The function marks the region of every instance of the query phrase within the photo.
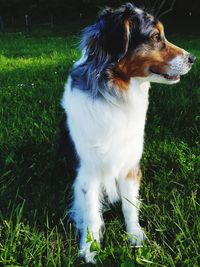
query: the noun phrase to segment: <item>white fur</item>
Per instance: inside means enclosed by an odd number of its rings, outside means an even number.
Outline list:
[[[184,75],[189,72],[189,71],[191,68],[191,64],[188,64],[188,61],[189,53],[182,49],[183,53],[182,55],[179,55],[175,57],[170,61],[168,63],[168,67],[166,73],[167,74],[170,76],[174,76],[178,75],[179,76]],[[146,80],[150,82],[166,84],[175,84],[179,82],[180,80],[180,78],[175,80],[169,80],[160,75],[152,73],[147,77],[145,78],[139,78],[144,81]]]
[[[191,68],[191,64],[188,64],[188,61],[189,53],[183,50],[183,55],[179,55],[177,56],[168,63],[169,64],[168,73],[170,75],[185,75]]]
[[[118,102],[116,106],[102,98],[96,99],[91,99],[86,93],[74,88],[71,91],[71,79],[69,78],[67,83],[62,101],[62,105],[67,114],[68,120],[68,126],[78,154],[80,158],[80,167],[74,185],[74,199],[71,211],[77,227],[81,233],[80,252],[85,258],[87,262],[94,262],[94,258],[95,254],[90,252],[90,244],[86,242],[87,228],[95,239],[100,243],[101,232],[103,221],[101,211],[105,195],[107,195],[109,201],[113,203],[120,199],[122,200],[122,206],[128,232],[133,244],[141,245],[144,235],[140,225],[139,227],[138,212],[139,204],[138,199],[139,183],[134,177],[131,179],[125,178],[131,169],[135,174],[138,170],[143,150],[145,118],[148,105],[148,91],[150,86],[149,82],[136,79],[132,79],[126,100]]]

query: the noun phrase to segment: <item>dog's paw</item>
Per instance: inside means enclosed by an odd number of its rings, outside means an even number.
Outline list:
[[[83,258],[84,258],[86,263],[89,263],[96,264],[96,260],[95,257],[97,254],[97,252],[96,251],[92,251],[91,253],[90,249],[91,245],[92,242],[89,242],[83,245],[79,251],[79,255]]]
[[[133,229],[132,230],[130,234],[129,232],[129,236],[130,242],[132,247],[142,247],[143,245],[143,243],[146,238],[146,236],[143,230],[140,226],[138,226]]]

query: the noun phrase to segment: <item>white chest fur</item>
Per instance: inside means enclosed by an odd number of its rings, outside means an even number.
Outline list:
[[[125,176],[131,168],[135,168],[138,164],[142,154],[143,146],[144,130],[146,113],[148,105],[148,91],[150,86],[148,82],[142,82],[136,79],[132,80],[127,97],[125,102],[115,105],[107,102],[103,99],[92,100],[88,95],[81,91],[76,89],[72,90],[70,88],[71,81],[69,79],[66,85],[64,95],[62,101],[62,105],[67,114],[68,120],[68,126],[82,165],[87,166],[95,172],[98,172],[100,176],[105,177],[111,176],[116,178],[119,176]]]
[[[125,101],[121,102],[119,101],[115,104],[108,102],[104,99],[92,99],[85,93],[75,88],[71,89],[71,81],[69,77],[62,101],[62,105],[67,114],[67,121],[71,136],[80,159],[80,164],[77,176],[73,184],[74,194],[73,202],[69,212],[70,216],[74,221],[81,233],[80,248],[80,255],[84,256],[87,262],[94,262],[95,253],[90,251],[90,243],[86,243],[87,231],[88,228],[94,239],[100,242],[101,232],[104,222],[101,214],[102,204],[105,200],[104,196],[107,195],[109,202],[113,203],[120,199],[122,202],[122,208],[126,223],[128,234],[136,236],[132,240],[133,244],[140,245],[145,235],[139,225],[138,215],[139,201],[138,203],[139,182],[134,179],[125,179],[128,173],[137,169],[142,154],[146,113],[148,105],[148,91],[151,84],[134,79],[132,81]]]

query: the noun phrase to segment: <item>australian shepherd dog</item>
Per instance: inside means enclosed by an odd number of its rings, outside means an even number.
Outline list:
[[[180,82],[180,76],[187,74],[195,60],[194,56],[171,43],[165,37],[163,24],[151,15],[132,4],[128,3],[117,9],[106,9],[101,12],[96,23],[86,28],[83,33],[81,45],[82,55],[72,68],[65,87],[62,103],[66,115],[65,126],[65,138],[67,139],[68,159],[72,159],[73,166],[76,170],[76,176],[73,186],[73,199],[69,213],[80,233],[80,255],[84,257],[87,262],[95,262],[95,252],[90,251],[91,242],[86,242],[89,231],[94,240],[100,243],[104,224],[102,214],[104,202],[107,201],[112,204],[120,200],[122,204],[122,209],[126,226],[126,230],[130,239],[130,245],[141,246],[145,237],[144,231],[139,224],[139,191],[141,180],[140,160],[143,152],[145,122],[148,105],[148,95],[151,82],[166,84],[174,84]]]

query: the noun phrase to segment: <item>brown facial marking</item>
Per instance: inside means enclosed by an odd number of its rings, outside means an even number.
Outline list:
[[[159,34],[164,35],[164,29],[163,25],[159,20],[155,26],[156,29],[157,27],[157,30],[161,33]]]
[[[117,63],[113,71],[113,83],[117,85],[121,90],[127,90],[131,77],[145,77],[149,76],[151,70],[163,74],[167,74],[167,70],[169,66],[169,62],[174,58],[179,55],[183,55],[183,50],[169,42],[164,38],[164,29],[162,24],[159,21],[155,26],[155,31],[161,35],[161,40],[156,42],[155,40],[149,40],[149,42],[142,45],[135,51],[126,53],[126,56]]]
[[[129,87],[130,79],[131,78],[129,78],[123,73],[122,72],[118,73],[117,69],[112,71],[108,70],[107,73],[107,74],[109,78],[109,80],[111,80],[115,87],[122,91],[127,91]]]
[[[165,40],[164,47],[164,48],[159,51],[156,52],[153,57],[152,60],[149,61],[149,69],[151,69],[159,73],[162,73],[167,74],[167,69],[171,60],[175,58],[175,57],[179,55],[183,55],[183,50],[169,42]]]
[[[118,88],[123,91],[127,91],[129,87],[129,82],[125,82],[127,81],[120,78],[116,78],[116,76],[113,80],[114,85]]]
[[[143,54],[142,51],[141,52],[136,54],[136,55],[128,57],[122,62],[118,65],[119,71],[124,72],[122,73],[126,74],[126,77],[147,77],[149,74],[148,70],[150,65],[155,65],[153,66],[165,68],[165,67],[167,64],[163,61],[161,56],[160,53],[159,53],[155,51],[151,51],[148,56],[148,54]]]
[[[125,20],[124,23],[125,28],[128,33],[130,26],[130,24],[129,20]]]
[[[133,170],[130,170],[128,173],[126,178],[129,179],[133,179],[137,181],[139,184],[142,178],[142,173],[140,168],[138,168],[138,169],[134,174]]]

